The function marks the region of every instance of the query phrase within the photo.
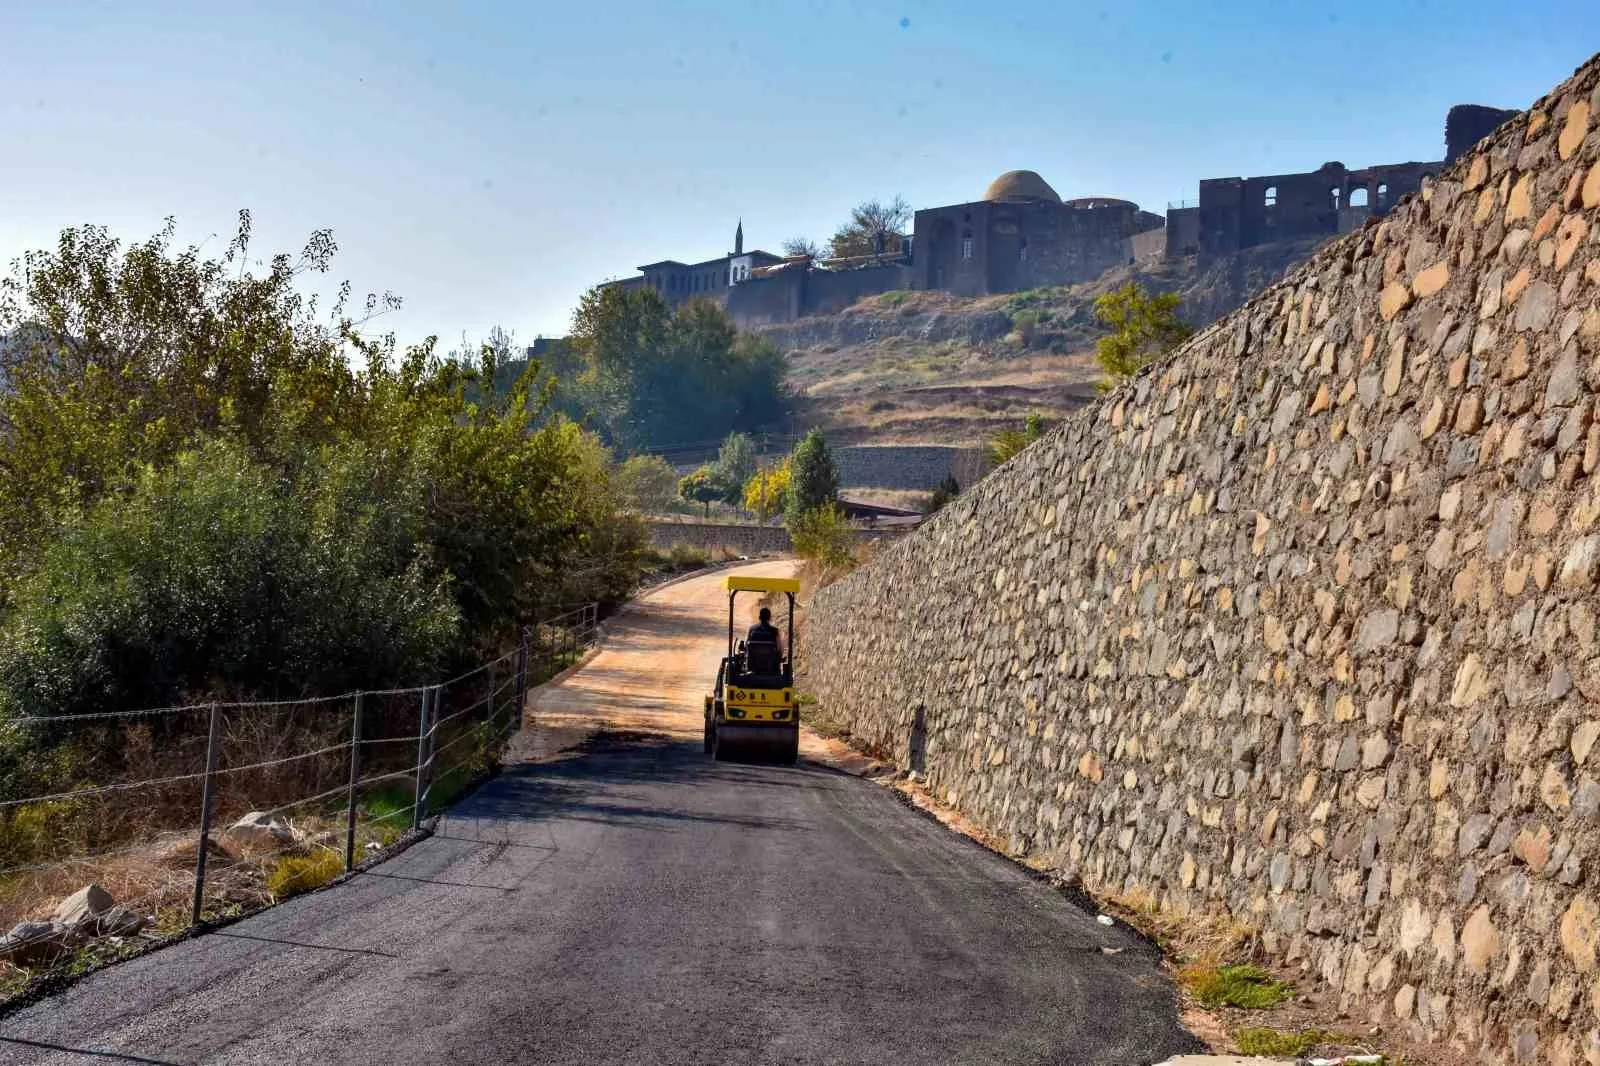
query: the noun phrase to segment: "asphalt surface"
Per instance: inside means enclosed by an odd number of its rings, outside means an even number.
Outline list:
[[[555,695],[569,718],[584,700],[639,700],[640,678],[654,674],[658,702],[626,722],[595,706],[604,728],[562,759],[512,766],[439,821],[436,834],[374,870],[221,930],[106,970],[0,1023],[0,1062],[25,1064],[366,1063],[466,1066],[481,1063],[993,1063],[1148,1064],[1201,1046],[1179,1026],[1175,997],[1153,950],[1120,927],[1108,929],[1047,884],[906,806],[889,789],[807,762],[795,767],[711,763],[698,748],[698,699],[725,625],[719,575],[681,583],[650,596],[598,658]]]

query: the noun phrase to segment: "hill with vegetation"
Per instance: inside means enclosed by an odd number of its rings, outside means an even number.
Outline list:
[[[895,291],[868,297],[837,313],[757,330],[789,354],[789,383],[803,404],[808,419],[839,444],[982,444],[1034,413],[1056,418],[1092,399],[1100,373],[1094,358],[1095,342],[1107,332],[1094,312],[1094,300],[1133,281],[1152,293],[1176,292],[1181,298],[1180,317],[1195,328],[1221,318],[1308,257],[1321,242],[1309,240],[1260,246],[1200,267],[1193,258],[1171,262],[1151,261],[1112,270],[1093,282],[968,299],[940,292]]]

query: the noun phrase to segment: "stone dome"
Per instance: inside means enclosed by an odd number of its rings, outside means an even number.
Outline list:
[[[1038,173],[1027,170],[1014,170],[1002,174],[989,185],[984,195],[984,200],[992,202],[1040,202],[1061,203],[1060,197]]]

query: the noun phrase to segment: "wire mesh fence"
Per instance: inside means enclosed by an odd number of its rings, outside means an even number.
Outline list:
[[[516,647],[462,674],[434,684],[296,700],[223,702],[65,717],[7,719],[0,727],[17,749],[71,760],[77,785],[25,795],[0,795],[0,933],[0,959],[28,969],[47,966],[99,936],[178,932],[191,926],[251,910],[327,882],[401,840],[493,768],[523,718],[527,691],[577,662],[599,636],[599,605],[587,604],[523,628]],[[92,883],[109,894],[72,917],[49,913],[57,901]],[[33,780],[53,780],[46,767]]]

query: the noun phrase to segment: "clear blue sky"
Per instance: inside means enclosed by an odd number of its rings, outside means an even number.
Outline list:
[[[361,290],[393,289],[407,304],[387,321],[406,341],[437,332],[447,345],[502,324],[523,339],[564,332],[583,288],[660,258],[703,259],[728,252],[736,219],[743,217],[748,246],[774,249],[792,234],[824,239],[857,201],[901,193],[917,208],[977,199],[992,176],[1012,168],[1038,169],[1062,195],[1122,195],[1155,210],[1194,194],[1198,178],[1442,157],[1444,111],[1457,101],[1523,108],[1600,48],[1600,2],[1460,0],[1238,3],[1219,13],[1210,3],[928,0],[622,0],[557,3],[375,2],[113,2],[0,0],[0,261],[51,243],[62,226],[93,221],[141,238],[174,214],[186,241],[229,232],[237,208],[252,209],[261,252],[297,248],[311,229],[332,226],[342,247],[336,271]]]

